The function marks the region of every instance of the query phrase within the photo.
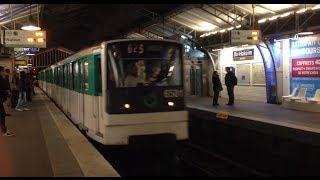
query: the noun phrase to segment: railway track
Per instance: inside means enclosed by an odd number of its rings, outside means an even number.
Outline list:
[[[180,169],[179,176],[199,176],[222,177],[264,177],[269,176],[256,171],[253,169],[240,164],[222,156],[207,150],[201,147],[187,142],[183,142],[178,144],[177,153],[178,169]]]

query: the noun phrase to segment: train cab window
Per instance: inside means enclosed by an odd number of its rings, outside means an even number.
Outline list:
[[[84,90],[89,90],[89,63],[87,61],[83,61],[82,63],[83,75],[83,79],[82,84],[83,82],[82,86]]]
[[[73,62],[72,65],[72,89],[75,90],[77,89],[77,85],[78,77],[77,79],[78,75],[78,66],[77,62]]]

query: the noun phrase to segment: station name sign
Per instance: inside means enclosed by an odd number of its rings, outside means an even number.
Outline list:
[[[234,61],[247,60],[253,60],[254,58],[254,49],[245,49],[247,50],[233,51],[233,59]]]
[[[5,47],[20,47],[24,48],[25,47],[29,47],[46,48],[46,31],[36,31],[16,30],[3,30],[5,31],[1,31],[1,43],[4,44]]]

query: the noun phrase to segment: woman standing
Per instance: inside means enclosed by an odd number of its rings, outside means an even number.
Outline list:
[[[223,90],[222,85],[220,80],[219,75],[217,71],[214,71],[212,75],[213,90],[214,92],[213,101],[212,105],[214,106],[219,105],[218,103],[218,99],[220,91],[222,91]]]

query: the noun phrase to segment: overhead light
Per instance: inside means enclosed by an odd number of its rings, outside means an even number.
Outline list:
[[[237,25],[236,28],[240,28],[241,26],[242,25]]]
[[[298,33],[298,35],[310,35],[315,33],[312,32],[302,32]]]
[[[233,27],[231,27],[226,30],[230,30],[229,31],[235,28]]]
[[[274,20],[278,18],[278,16],[274,16],[268,19],[271,21]]]
[[[170,106],[174,106],[174,102],[170,102],[172,101],[168,102],[169,107]]]
[[[227,29],[223,29],[218,32],[222,33],[226,31],[226,30]]]
[[[215,32],[211,32],[210,34],[217,34],[217,31],[213,31]]]
[[[288,12],[286,13],[281,15],[280,17],[285,17],[290,15],[290,12]]]
[[[181,38],[186,39],[187,37],[183,35],[181,35]]]
[[[265,18],[260,20],[259,19],[258,23],[263,23],[268,19]]]
[[[308,9],[305,8],[301,9],[295,12],[297,13],[300,14],[298,13],[303,13]]]
[[[31,4],[30,7],[30,13],[28,17],[27,22],[20,28],[23,30],[33,31],[37,30],[41,30],[41,28],[35,25],[33,21],[33,19],[31,13]]]
[[[247,44],[245,44],[241,46],[243,46],[244,47],[249,45]]]
[[[317,5],[313,7],[312,10],[315,10],[320,8],[320,5]]]
[[[215,51],[223,50],[221,48],[219,49],[212,49],[213,53]]]

